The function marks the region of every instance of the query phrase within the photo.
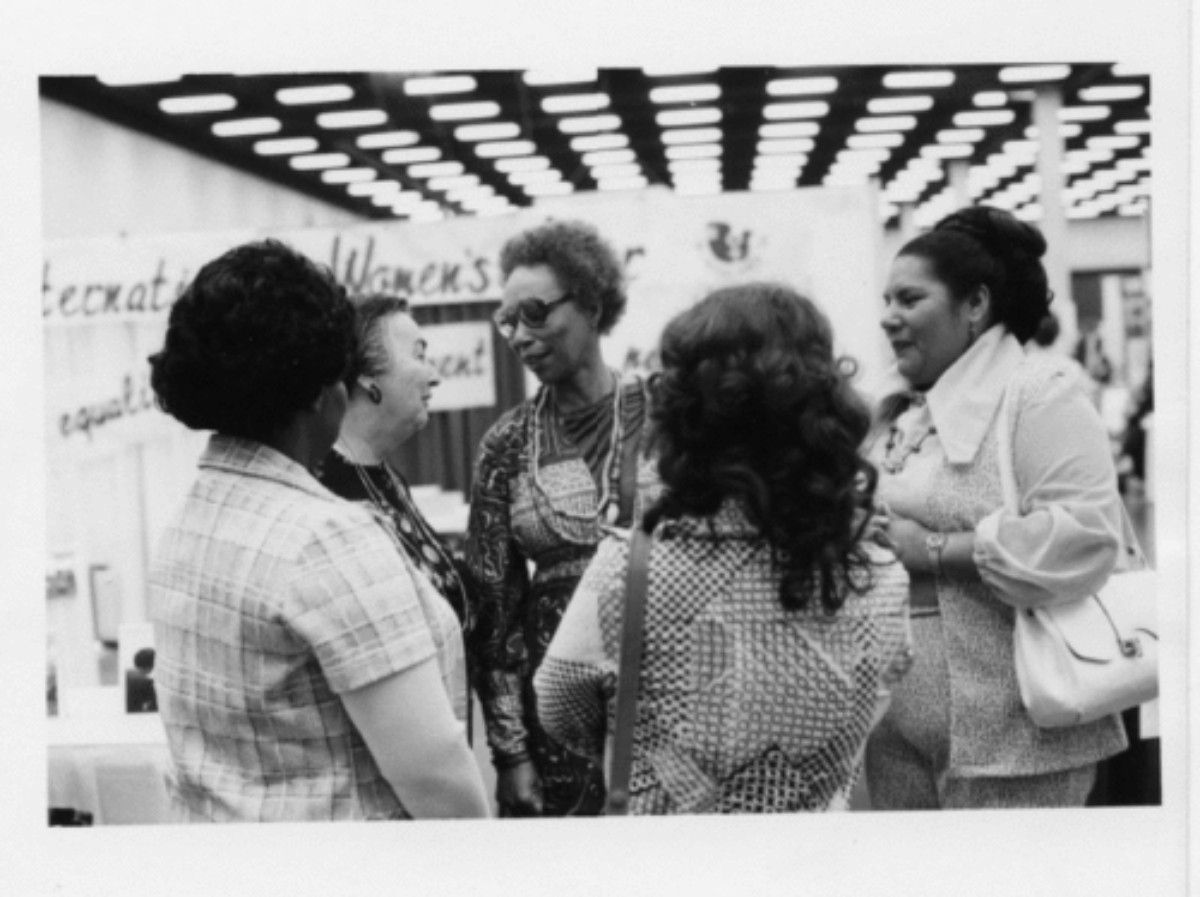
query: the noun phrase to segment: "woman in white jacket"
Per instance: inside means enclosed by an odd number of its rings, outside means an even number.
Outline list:
[[[1014,608],[1075,600],[1097,590],[1136,547],[1125,519],[1105,428],[1065,363],[1023,349],[1047,311],[1051,297],[1041,259],[1047,245],[1039,231],[1005,212],[983,206],[961,209],[902,247],[889,273],[882,324],[896,358],[896,391],[881,403],[871,455],[880,470],[879,499],[888,512],[880,522],[910,575],[916,663],[868,745],[867,772],[873,806],[880,809],[1083,806],[1093,782],[1097,762],[1125,748],[1125,733],[1116,715],[1073,728],[1038,729],[1018,698],[1013,655]],[[1020,514],[1004,508],[998,463],[996,422],[1005,389],[1014,390],[1011,443]]]

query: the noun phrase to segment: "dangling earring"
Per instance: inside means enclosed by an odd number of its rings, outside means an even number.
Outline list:
[[[975,342],[977,338],[976,328],[974,322],[969,322],[968,329],[968,347],[972,346]]]
[[[380,404],[382,400],[382,394],[380,389],[376,383],[367,383],[361,380],[359,382],[366,390],[369,400],[374,404]]]

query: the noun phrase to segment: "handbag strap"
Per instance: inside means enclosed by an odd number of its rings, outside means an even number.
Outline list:
[[[612,749],[606,815],[626,815],[628,807],[634,731],[643,645],[645,610],[651,537],[639,525],[635,525],[632,534],[622,618],[622,629]]]

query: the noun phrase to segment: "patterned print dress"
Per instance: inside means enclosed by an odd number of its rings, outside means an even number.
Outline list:
[[[815,598],[802,610],[784,610],[779,601],[780,570],[771,560],[771,549],[735,501],[728,500],[709,518],[684,517],[659,523],[650,559],[643,660],[640,672],[630,787],[630,812],[637,815],[775,813],[845,809],[860,768],[862,749],[869,730],[910,661],[907,619],[908,576],[889,551],[867,544],[873,583],[860,593],[847,591],[845,604],[831,616]],[[613,727],[628,549],[626,539],[608,539],[600,546],[563,619],[536,678],[540,714],[547,731],[580,755],[602,757]]]
[[[606,529],[597,507],[607,495],[616,527],[628,527],[651,496],[655,481],[652,465],[642,454],[642,439],[647,404],[643,382],[635,380],[621,384],[618,409],[612,396],[569,414],[558,413],[543,393],[504,414],[484,437],[475,469],[466,551],[476,622],[468,646],[475,687],[482,706],[494,763],[501,771],[530,758],[541,780],[546,815],[595,815],[602,811],[605,798],[602,773],[597,765],[570,752],[548,737],[538,721],[532,681],[564,610]]]

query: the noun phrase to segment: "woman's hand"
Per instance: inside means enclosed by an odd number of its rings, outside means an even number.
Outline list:
[[[500,818],[542,816],[543,804],[540,779],[531,761],[527,759],[515,765],[498,771],[496,796]]]
[[[886,508],[880,508],[872,518],[868,528],[868,536],[878,544],[891,548],[907,571],[911,573],[930,573],[930,563],[926,546],[926,538],[932,531],[908,518],[890,513]]]

